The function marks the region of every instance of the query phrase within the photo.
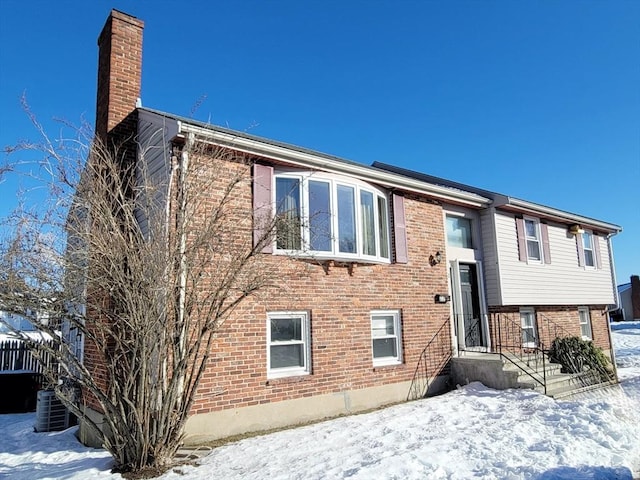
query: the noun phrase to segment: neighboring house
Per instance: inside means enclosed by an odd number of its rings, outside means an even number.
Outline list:
[[[100,36],[96,133],[103,138],[137,138],[138,146],[129,142],[129,158],[160,177],[168,175],[171,156],[188,137],[252,158],[252,179],[237,200],[248,211],[261,209],[291,217],[301,226],[278,233],[274,242],[262,251],[279,284],[287,287],[271,295],[246,299],[222,329],[211,350],[211,359],[187,424],[188,436],[219,437],[354,412],[425,395],[448,387],[450,359],[472,351],[477,354],[500,352],[509,340],[528,352],[549,344],[552,334],[584,336],[608,352],[612,350],[605,307],[615,302],[610,237],[622,229],[616,225],[381,164],[366,166],[317,152],[137,106],[140,92],[143,21],[113,10]],[[252,236],[252,228],[237,227],[238,235]],[[233,168],[232,158],[211,162],[228,162],[227,168]],[[294,266],[304,264],[303,276]]]
[[[640,320],[640,277],[637,275],[631,275],[629,283],[618,285],[619,308],[614,319],[629,321],[634,320]]]

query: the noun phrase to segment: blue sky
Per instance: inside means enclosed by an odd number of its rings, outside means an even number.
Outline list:
[[[640,1],[319,1],[153,1],[67,1],[0,0],[0,143],[2,147],[36,136],[18,102],[23,91],[38,118],[54,133],[60,128],[50,120],[55,117],[78,123],[82,116],[94,123],[98,35],[112,7],[145,20],[142,95],[143,105],[325,152],[366,164],[382,161],[622,225],[625,231],[613,239],[619,284],[640,270]],[[6,180],[0,187],[0,216],[15,206],[15,183]]]

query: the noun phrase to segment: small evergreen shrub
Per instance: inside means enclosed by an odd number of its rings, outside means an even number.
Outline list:
[[[578,373],[586,371],[591,371],[599,373],[602,380],[610,379],[612,372],[609,359],[600,348],[594,345],[592,341],[582,339],[576,336],[572,337],[556,338],[552,343],[549,353],[550,361],[561,364],[563,373]]]

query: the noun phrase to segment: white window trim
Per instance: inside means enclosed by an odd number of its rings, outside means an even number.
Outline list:
[[[476,245],[477,241],[475,233],[476,224],[476,220],[460,212],[444,211],[445,220],[444,224],[445,228],[445,239],[447,243],[447,248],[466,250],[476,250],[478,249]],[[448,241],[448,217],[468,220],[469,222],[471,237],[471,247],[463,247],[451,246]]]
[[[277,193],[277,178],[295,178],[301,181],[301,232],[302,250],[279,249],[274,239],[273,248],[273,254],[301,256],[307,256],[319,259],[333,259],[358,260],[373,263],[391,263],[391,238],[392,234],[390,220],[392,216],[390,199],[387,193],[371,185],[356,179],[320,172],[279,171],[274,173],[272,186],[274,209],[277,209],[276,199]],[[309,179],[329,183],[330,187],[331,221],[332,236],[331,241],[332,251],[315,251],[310,249],[309,214]],[[339,251],[338,223],[337,206],[337,185],[354,188],[355,222],[357,249],[357,253],[345,253]],[[362,210],[360,206],[360,191],[373,193],[374,224],[376,243],[376,255],[366,255],[361,251],[364,244],[362,226]],[[387,212],[386,219],[386,249],[388,257],[381,256],[382,246],[379,242],[382,238],[379,222],[380,215],[378,207],[378,197],[383,197],[386,203]]]
[[[590,313],[590,309],[587,307],[578,307],[578,314],[581,334],[582,339],[593,341],[593,332],[591,318]],[[587,325],[589,329],[590,336],[585,336],[583,333],[583,325]],[[586,322],[581,321],[583,318],[582,313],[586,314]]]
[[[401,315],[399,310],[372,310],[370,314],[371,343],[373,366],[376,367],[380,366],[397,365],[402,364],[403,360]],[[372,324],[374,316],[389,316],[390,314],[394,319],[394,336],[390,335],[386,337],[375,337],[378,338],[395,338],[397,356],[393,357],[374,358],[373,339],[374,341]]]
[[[520,321],[521,329],[524,330],[524,328],[522,325],[522,315],[523,313],[527,314],[531,314],[533,319],[533,326],[532,324],[534,340],[533,342],[525,342],[521,339],[523,348],[535,348],[538,346],[537,329],[537,324],[536,326],[537,320],[535,310],[533,307],[521,307],[519,310]]]
[[[540,221],[538,218],[523,216],[524,238],[528,264],[544,264],[544,254],[542,240],[541,230],[540,225]],[[538,245],[539,259],[532,258],[529,251],[529,241],[536,241]],[[535,226],[536,237],[529,237],[527,233],[526,222],[528,221],[533,222]]]
[[[592,231],[586,229],[582,234],[580,240],[582,242],[583,258],[584,268],[594,270],[597,268],[597,262],[595,256],[595,237]],[[585,238],[588,234],[591,240],[591,248],[587,248],[585,244]],[[587,251],[591,251],[591,259],[593,264],[589,265],[587,262]]]
[[[310,316],[308,311],[277,311],[267,313],[267,333],[266,337],[267,351],[267,378],[272,379],[296,376],[309,375],[311,371],[311,357],[310,334]],[[271,343],[271,318],[302,318],[302,336],[304,359],[304,365],[300,367],[271,368],[271,345],[285,344],[285,342]]]

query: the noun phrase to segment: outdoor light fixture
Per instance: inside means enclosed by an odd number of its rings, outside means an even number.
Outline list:
[[[584,233],[584,231],[581,227],[581,226],[577,224],[574,224],[569,227],[569,232],[574,235]]]
[[[436,255],[430,255],[429,260],[430,265],[433,266],[434,266],[441,263],[442,259],[442,255],[440,251],[438,251],[434,254]]]
[[[449,295],[441,294],[436,294],[435,297],[435,303],[442,304],[444,304],[451,300]]]

